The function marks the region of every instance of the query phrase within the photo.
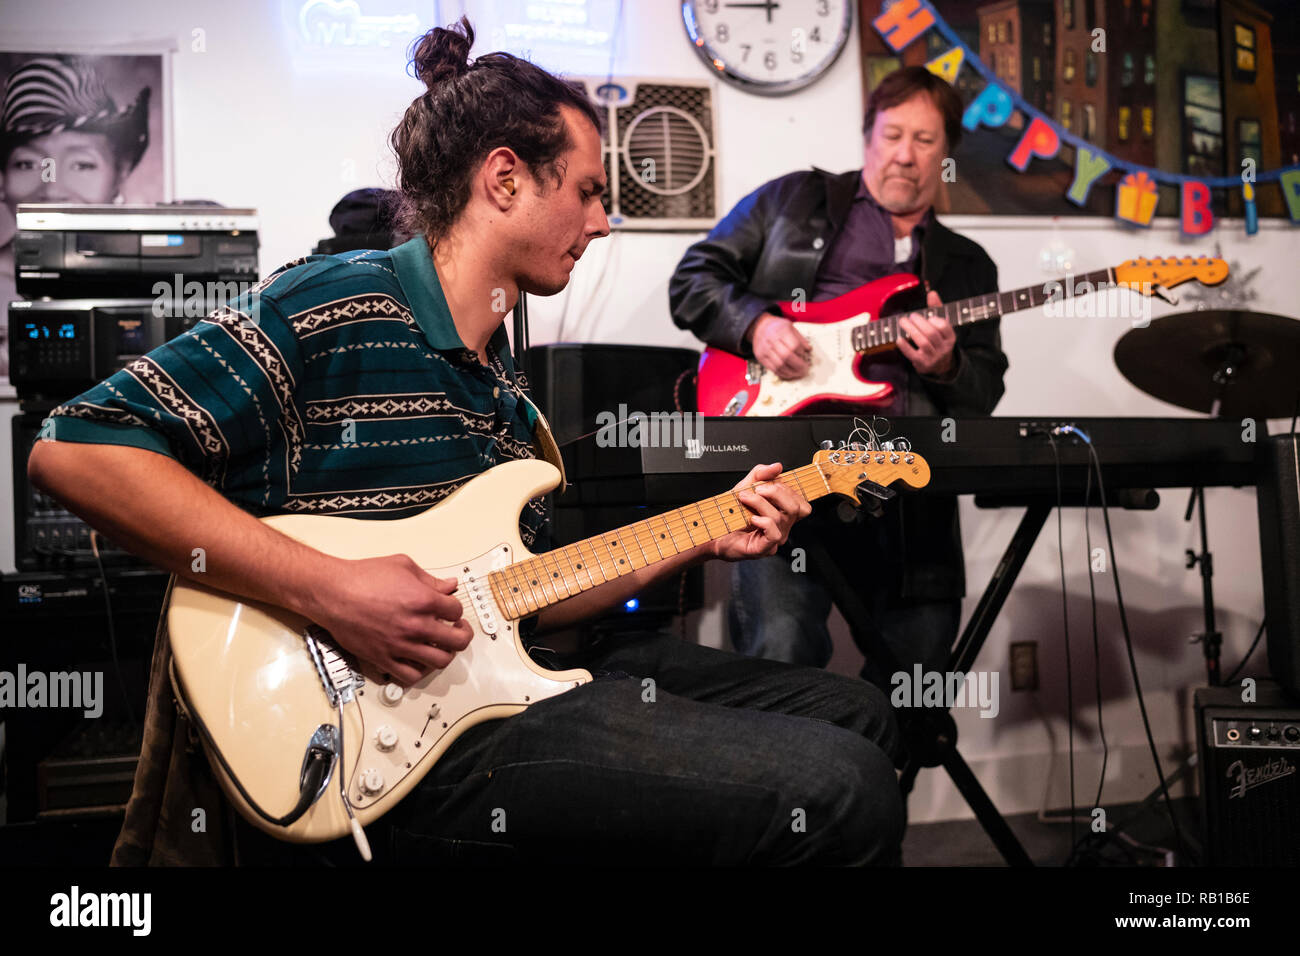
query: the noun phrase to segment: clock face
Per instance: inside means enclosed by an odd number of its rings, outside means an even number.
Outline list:
[[[779,95],[795,91],[813,82],[834,62],[846,44],[851,28],[852,0],[763,0],[759,2],[733,2],[729,0],[682,0],[682,14],[687,33],[699,56],[724,79],[747,91],[767,95]]]

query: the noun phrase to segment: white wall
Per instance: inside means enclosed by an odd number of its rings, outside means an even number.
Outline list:
[[[328,235],[328,209],[349,188],[392,184],[386,135],[420,86],[405,74],[398,50],[363,69],[324,71],[293,67],[279,5],[252,0],[188,4],[165,0],[111,4],[52,1],[5,7],[0,20],[6,39],[46,47],[61,40],[112,45],[133,40],[175,37],[175,195],[257,207],[261,215],[264,273]],[[1002,672],[1002,712],[994,721],[960,710],[961,750],[1004,812],[1036,808],[1042,798],[1050,755],[1057,752],[1050,803],[1064,805],[1064,686],[1055,519],[1045,529],[977,665]],[[1189,688],[1204,680],[1200,649],[1185,642],[1200,627],[1199,578],[1182,567],[1183,548],[1196,546],[1193,526],[1182,523],[1183,493],[1174,490],[1155,513],[1117,513],[1111,521],[1143,686],[1163,751],[1185,753],[1192,745]],[[1262,266],[1254,309],[1294,315],[1300,283],[1294,268],[1295,231],[1272,221],[1248,241],[1237,224],[1222,224],[1208,240],[1183,240],[1174,223],[1131,233],[1106,220],[967,220],[951,216],[949,224],[982,243],[999,265],[1003,288],[1044,280],[1039,254],[1054,239],[1073,249],[1076,269],[1090,270],[1135,256],[1211,252],[1216,242],[1245,269]],[[772,177],[813,163],[836,171],[860,165],[861,96],[855,36],[848,51],[819,83],[791,97],[767,100],[720,86],[717,97],[724,207]],[[592,246],[565,294],[532,302],[533,342],[564,339],[694,346],[668,319],[666,284],[681,253],[698,236],[625,233]],[[1145,396],[1124,381],[1110,359],[1114,343],[1128,326],[1127,319],[1050,319],[1030,312],[1003,321],[1004,346],[1011,362],[1000,415],[1187,415]],[[1263,615],[1253,491],[1213,490],[1207,494],[1225,667],[1233,667]],[[1112,586],[1099,580],[1106,730],[1112,749],[1105,804],[1143,797],[1153,781],[1115,618]],[[1099,752],[1091,690],[1092,668],[1081,514],[1065,514],[1076,702],[1079,799],[1090,807]],[[698,79],[706,75],[676,19],[676,3],[627,2],[626,31],[614,59],[615,74]],[[1018,513],[978,512],[963,498],[969,588],[978,597],[1019,517]],[[967,815],[965,805],[940,772],[923,772],[912,805],[913,821]],[[1006,643],[1038,639],[1042,690],[1030,696],[1010,693]],[[721,569],[711,569],[710,607],[690,620],[690,632],[705,643],[722,643]],[[0,477],[1,527],[11,539],[8,427],[3,429]],[[833,669],[855,674],[858,661],[841,623]],[[190,51],[194,28],[205,30],[206,53]],[[12,569],[11,546],[0,561]]]

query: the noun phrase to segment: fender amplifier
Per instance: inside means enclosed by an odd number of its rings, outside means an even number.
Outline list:
[[[1244,704],[1240,686],[1197,689],[1194,696],[1197,724],[1201,798],[1207,865],[1259,866],[1300,865],[1300,707],[1288,703],[1276,685],[1261,680],[1256,689],[1257,701]]]

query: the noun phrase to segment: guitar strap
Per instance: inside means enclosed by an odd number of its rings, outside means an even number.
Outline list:
[[[923,236],[918,249],[918,260],[917,273],[921,279],[923,294],[923,299],[922,308],[928,306],[928,297],[931,287],[926,268],[927,260],[925,249],[926,244],[925,242],[926,236]]]
[[[540,409],[517,383],[511,375],[507,374],[500,356],[493,353],[493,362],[499,378],[518,399],[526,403],[537,417],[533,447],[536,454],[554,466],[560,473],[559,493],[563,493],[567,487],[567,478],[559,449],[548,422]]]
[[[567,487],[567,479],[561,455],[556,441],[545,417],[537,406],[521,390],[517,393],[526,401],[537,417],[534,447],[544,459],[556,467],[560,473],[560,484],[557,493],[563,493]]]

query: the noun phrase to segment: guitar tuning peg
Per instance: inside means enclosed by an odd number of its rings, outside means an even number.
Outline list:
[[[849,447],[846,441],[841,440],[839,446],[839,450],[845,450]]]
[[[832,450],[834,447],[834,442],[831,440],[823,440],[820,444],[820,448],[823,450]]]

